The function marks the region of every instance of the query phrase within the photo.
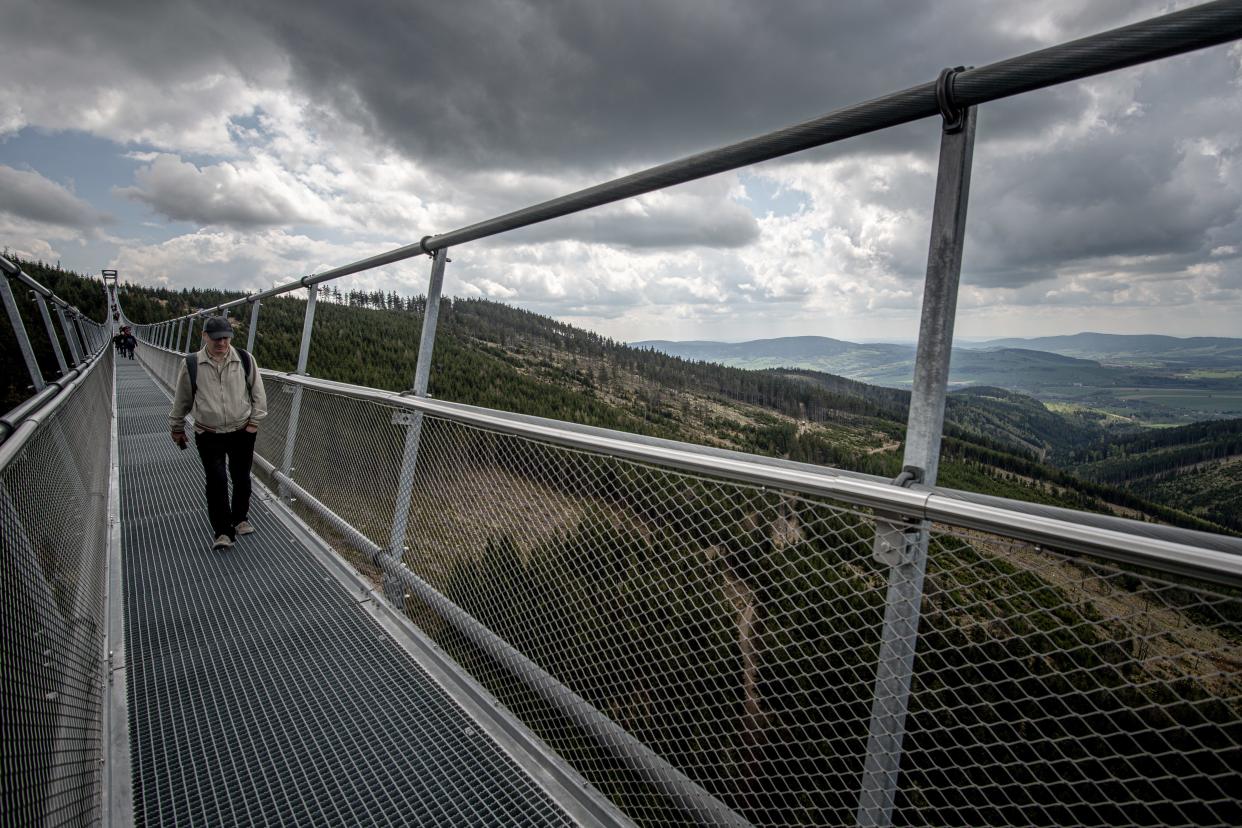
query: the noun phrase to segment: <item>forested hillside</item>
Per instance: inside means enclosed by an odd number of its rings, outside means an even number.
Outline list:
[[[890,476],[899,472],[908,394],[813,371],[770,370],[753,371],[682,359],[624,344],[535,314],[486,300],[444,299],[429,386],[431,395],[441,399]],[[1170,506],[1182,500],[1147,501],[1114,476],[1081,480],[1068,470],[1106,441],[1108,432],[1088,418],[1057,415],[1032,398],[1000,389],[978,388],[950,395],[940,483],[951,487],[1107,513],[1139,515],[1184,526],[1220,531],[1220,512],[1199,510],[1202,519]],[[412,381],[425,300],[393,294],[328,291],[321,292],[308,370],[315,376],[393,390],[406,390]],[[261,366],[290,371],[295,365],[305,306],[303,298],[274,298],[261,306],[255,353]],[[211,290],[174,291],[122,285],[119,299],[129,318],[139,323],[159,321],[236,298],[240,294]],[[102,314],[102,296],[94,282],[78,279],[76,296],[95,296]],[[247,338],[248,308],[234,321],[240,343]],[[66,285],[77,277],[62,273],[57,284]]]
[[[1242,531],[1242,419],[1200,423],[1176,428],[1141,432],[1084,447],[1075,454],[1070,467],[1081,478],[1127,488],[1157,502],[1174,502],[1207,519]]]

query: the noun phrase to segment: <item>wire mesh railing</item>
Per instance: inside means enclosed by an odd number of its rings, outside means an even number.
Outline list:
[[[629,435],[608,433],[635,455],[537,439],[495,411],[478,421],[417,410],[428,404],[333,383],[268,373],[269,414],[257,446],[273,489],[291,480],[291,507],[388,591],[411,618],[526,724],[636,821],[649,825],[702,824],[717,802],[752,824],[793,826],[849,823],[858,807],[886,606],[887,567],[873,552],[877,524],[917,526],[919,510],[860,505],[857,499],[808,494],[804,485],[764,485],[641,459],[644,444]],[[941,521],[932,525],[901,778],[896,791],[894,823],[911,825],[1236,824],[1242,817],[1242,600],[1236,568],[1216,578],[1195,578],[1151,558],[1147,566]],[[399,566],[388,549],[407,432],[418,419],[419,448]],[[279,473],[295,388],[303,392],[288,479]],[[141,351],[157,376],[174,376],[180,355],[147,347]],[[617,730],[601,732],[581,710],[607,718]],[[636,762],[632,740],[650,755]]]
[[[837,825],[853,820],[866,750],[879,637],[885,614],[885,566],[872,556],[875,514],[839,502],[689,474],[427,418],[404,562],[448,598],[747,819],[765,825]],[[1242,698],[1239,595],[1207,584],[1185,584],[1088,558],[1070,558],[1002,537],[937,525],[932,536],[897,821],[910,824],[1229,824],[1242,816],[1238,801]],[[671,803],[541,702],[524,681],[467,642],[428,605],[410,597],[410,612],[520,716],[633,816],[648,824],[675,824],[685,804]],[[299,470],[333,504],[331,467],[303,463]],[[303,410],[322,402],[308,394]]]
[[[104,571],[109,529],[108,500],[113,393],[112,354],[105,349],[85,372],[0,445],[0,536],[3,540],[3,687],[4,713],[2,797],[7,824],[80,825],[99,819],[103,749],[102,702],[106,681]]]

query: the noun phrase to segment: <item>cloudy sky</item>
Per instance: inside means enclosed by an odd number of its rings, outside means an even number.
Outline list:
[[[831,110],[932,79],[943,65],[979,65],[1166,12],[1186,4],[1100,0],[844,3],[825,0],[367,0],[363,2],[183,0],[4,0],[0,44],[0,246],[90,273],[115,266],[126,281],[260,290],[636,170],[821,115]],[[1233,44],[985,106],[980,111],[957,336],[1057,335],[1084,331],[1242,336],[1242,46]],[[940,125],[929,119],[451,250],[445,293],[498,299],[621,338],[727,339],[813,334],[852,339],[911,339],[916,335]],[[340,284],[414,294],[425,291],[428,263],[419,257]]]

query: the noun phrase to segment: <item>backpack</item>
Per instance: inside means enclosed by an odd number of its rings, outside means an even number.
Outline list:
[[[246,383],[247,393],[253,400],[252,381],[251,376],[253,364],[250,354],[245,349],[235,348],[241,361]],[[197,353],[186,354],[185,361],[186,367],[191,386],[191,405],[196,396],[197,390],[197,372],[198,368]]]

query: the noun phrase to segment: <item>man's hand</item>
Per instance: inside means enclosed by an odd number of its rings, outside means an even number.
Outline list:
[[[171,433],[171,439],[179,448],[183,450],[187,448],[189,440],[185,432],[177,432],[175,431]]]
[[[245,431],[249,433],[257,433],[258,430],[258,426],[253,424],[249,424],[245,426]]]

